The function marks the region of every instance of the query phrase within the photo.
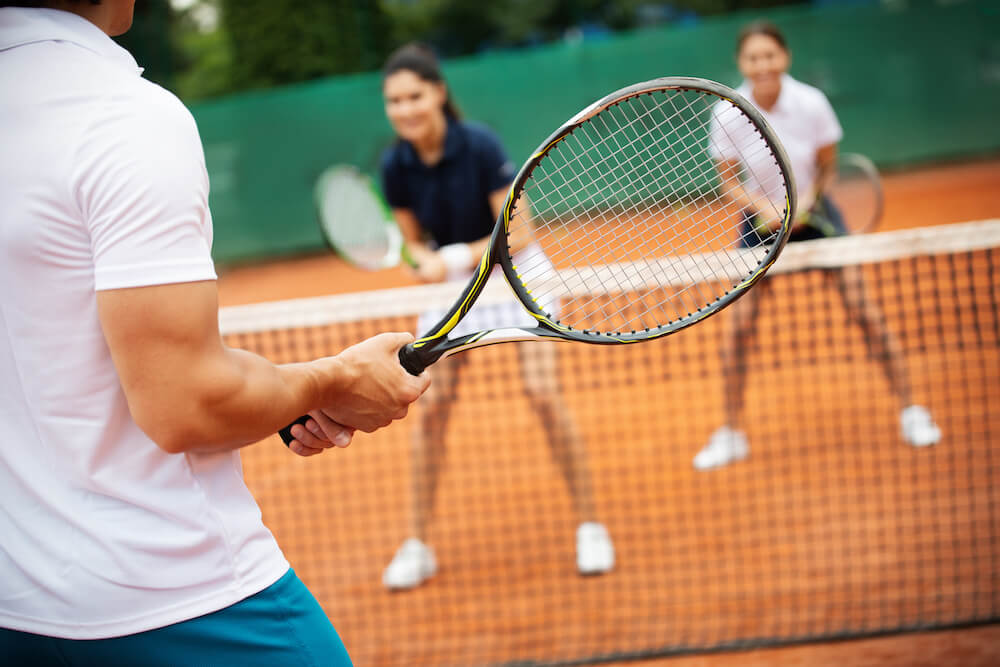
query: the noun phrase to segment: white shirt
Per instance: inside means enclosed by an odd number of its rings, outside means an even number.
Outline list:
[[[243,480],[238,453],[166,455],[133,422],[96,314],[96,290],[216,279],[210,252],[212,233],[204,155],[193,117],[172,94],[141,78],[134,59],[91,23],[71,13],[53,10],[0,8],[0,434],[0,626],[58,637],[97,638],[135,633],[185,620],[226,607],[269,586],[289,569]]]
[[[800,211],[809,207],[817,175],[817,152],[820,148],[839,142],[844,133],[828,100],[819,89],[796,80],[786,74],[782,76],[779,97],[771,110],[761,109],[753,97],[751,85],[745,81],[736,91],[757,107],[772,128],[785,149],[796,184]],[[715,159],[740,159],[741,155],[751,154],[749,159],[742,160],[745,164],[745,187],[759,195],[782,190],[775,187],[776,169],[768,154],[754,149],[761,142],[751,124],[735,122],[736,114],[726,115],[726,109],[732,109],[727,102],[717,102],[713,109],[710,150]]]

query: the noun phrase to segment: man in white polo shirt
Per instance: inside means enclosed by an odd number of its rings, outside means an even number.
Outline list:
[[[400,418],[428,384],[402,370],[395,355],[410,334],[382,334],[330,358],[279,367],[253,354],[224,347],[219,335],[208,184],[202,149],[192,116],[172,94],[143,79],[134,59],[109,38],[130,27],[134,0],[63,0],[50,2],[0,2],[0,433],[0,661],[4,664],[350,664],[345,649],[317,603],[291,571],[244,484],[237,449],[262,439],[307,411],[314,419],[293,429],[292,451],[305,456],[348,444],[355,428],[370,432]]]

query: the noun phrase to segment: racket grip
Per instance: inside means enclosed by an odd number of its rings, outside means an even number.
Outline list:
[[[404,369],[412,375],[417,376],[427,367],[421,358],[413,349],[411,346],[407,345],[400,349],[398,354],[400,362]],[[300,424],[304,425],[309,418],[308,414],[300,417],[290,424],[279,430],[279,434],[285,445],[289,446],[291,442],[294,438],[291,433],[291,427],[295,424]]]
[[[404,369],[413,376],[418,376],[425,370],[426,365],[420,356],[411,345],[406,345],[401,347],[398,354],[400,362]]]
[[[295,424],[301,424],[304,426],[306,422],[310,417],[305,415],[300,417],[290,424],[280,430],[279,434],[285,445],[289,446],[291,442],[294,438],[291,433],[290,429]]]

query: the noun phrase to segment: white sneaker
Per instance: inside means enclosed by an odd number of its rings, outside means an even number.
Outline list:
[[[576,535],[577,565],[579,573],[585,575],[592,575],[605,573],[613,569],[615,561],[614,547],[605,526],[597,522],[584,522],[578,526]]]
[[[723,466],[731,462],[741,460],[747,457],[749,449],[746,437],[742,431],[734,430],[727,426],[722,426],[713,433],[705,447],[697,453],[693,460],[694,467],[699,470],[706,470]]]
[[[925,407],[918,405],[910,405],[902,410],[900,417],[901,432],[904,439],[914,447],[923,447],[936,444],[940,440],[941,434],[940,429],[931,416],[929,412]]]
[[[409,538],[400,547],[383,573],[383,585],[390,590],[404,590],[414,588],[434,575],[438,569],[432,549],[417,538]]]

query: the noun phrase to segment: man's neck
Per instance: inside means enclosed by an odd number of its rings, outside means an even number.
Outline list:
[[[113,1],[105,0],[99,4],[94,4],[88,0],[78,0],[74,2],[70,0],[52,0],[45,5],[50,8],[64,11],[78,15],[94,24],[103,32],[111,36],[121,34],[124,30],[116,29],[115,20],[116,16],[115,11],[116,7]]]

